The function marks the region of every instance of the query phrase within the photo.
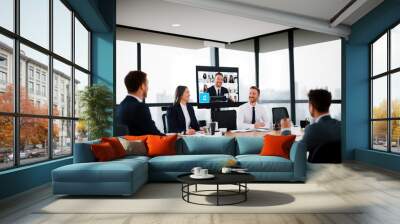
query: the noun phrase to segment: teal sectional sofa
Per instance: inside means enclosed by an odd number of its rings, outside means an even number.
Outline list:
[[[52,185],[54,194],[81,195],[132,195],[142,186],[148,182],[176,181],[176,177],[181,174],[190,172],[193,167],[199,166],[208,169],[212,172],[217,172],[230,160],[236,160],[241,167],[246,169],[256,177],[256,181],[263,182],[304,182],[306,178],[306,149],[300,142],[293,143],[290,153],[290,159],[272,156],[259,156],[263,143],[263,137],[239,137],[233,138],[229,137],[203,136],[188,136],[178,140],[176,145],[177,155],[152,157],[140,156],[129,156],[121,159],[105,162],[96,162],[89,145],[99,142],[95,141],[75,144],[74,163],[66,166],[60,167],[52,171]]]

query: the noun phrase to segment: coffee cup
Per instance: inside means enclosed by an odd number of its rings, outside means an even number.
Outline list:
[[[200,172],[200,176],[207,176],[208,174],[208,169],[201,169]]]
[[[233,170],[231,168],[227,167],[223,167],[221,171],[223,173],[229,173]]]
[[[191,171],[193,174],[198,176],[202,174],[201,173],[202,167],[194,167]]]

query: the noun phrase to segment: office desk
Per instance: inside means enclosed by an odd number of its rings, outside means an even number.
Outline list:
[[[259,131],[239,132],[232,132],[230,131],[226,132],[225,136],[232,137],[244,137],[242,136],[249,137],[262,137],[267,134],[272,135],[281,135],[281,132],[279,131],[272,130],[270,131],[261,132]],[[297,141],[301,140],[304,134],[304,132],[305,131],[301,130],[292,129],[292,134],[295,134],[296,136],[296,141]]]

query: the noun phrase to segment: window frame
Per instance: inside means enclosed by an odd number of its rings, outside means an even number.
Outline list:
[[[13,63],[11,69],[14,81],[14,87],[13,112],[0,112],[0,116],[5,117],[12,117],[13,121],[13,166],[0,168],[0,172],[41,163],[48,161],[61,159],[73,156],[74,152],[75,134],[75,124],[80,118],[75,116],[75,108],[71,107],[72,113],[70,116],[59,116],[53,115],[53,59],[57,60],[71,67],[71,83],[75,83],[75,68],[89,76],[89,81],[88,85],[92,86],[91,59],[91,43],[92,31],[79,15],[73,9],[65,0],[59,0],[71,13],[71,17],[69,20],[71,24],[71,58],[67,59],[53,51],[53,31],[54,33],[53,24],[54,19],[53,8],[53,0],[49,0],[49,45],[48,49],[20,35],[20,0],[14,0],[13,3],[14,16],[13,21],[14,30],[12,31],[0,26],[0,35],[12,39],[13,43],[13,51],[12,58]],[[20,47],[22,44],[47,56],[49,60],[47,73],[48,83],[45,88],[45,93],[48,98],[47,104],[49,109],[46,115],[20,113],[20,66],[21,62],[20,51]],[[20,118],[40,118],[47,119],[48,127],[47,144],[48,156],[37,162],[21,164],[20,153]],[[62,120],[71,121],[72,126],[71,139],[71,154],[59,156],[54,157],[53,153],[55,148],[52,143],[53,141],[53,122],[57,120]],[[75,18],[81,23],[88,32],[88,70],[75,63]],[[73,84],[70,90],[72,94],[72,106],[75,102],[75,89]],[[27,66],[27,74],[26,72],[27,81],[32,80],[30,76],[30,67]],[[36,70],[33,70],[33,81],[35,86],[36,80]],[[38,80],[41,84],[41,75]],[[42,85],[40,85],[40,91],[42,91]],[[34,92],[37,90],[34,87]]]
[[[368,44],[369,52],[369,90],[369,150],[384,152],[398,155],[400,152],[392,152],[392,121],[396,121],[400,120],[400,117],[392,117],[391,105],[392,103],[391,93],[392,87],[391,82],[392,76],[400,72],[400,67],[395,68],[391,69],[391,50],[392,52],[391,43],[391,33],[392,29],[400,25],[400,20],[393,24],[383,32],[380,34]],[[387,92],[386,95],[387,99],[387,103],[386,107],[387,113],[385,118],[373,118],[373,81],[377,79],[386,77]],[[373,75],[373,44],[385,35],[387,35],[387,64],[386,71],[378,74]],[[387,121],[387,126],[386,151],[384,151],[374,148],[373,123],[379,121]]]

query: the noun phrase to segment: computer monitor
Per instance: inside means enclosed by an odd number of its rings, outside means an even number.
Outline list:
[[[196,66],[197,95],[197,101],[200,108],[221,107],[231,107],[235,103],[239,101],[239,71],[237,67],[225,67],[203,66]]]

